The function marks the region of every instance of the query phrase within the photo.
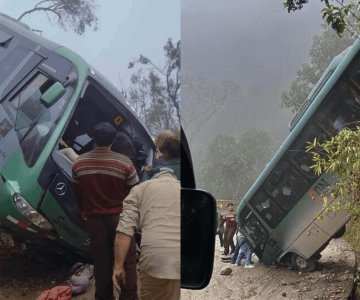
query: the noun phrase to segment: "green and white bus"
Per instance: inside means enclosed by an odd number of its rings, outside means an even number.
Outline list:
[[[299,270],[310,271],[315,269],[317,260],[321,257],[320,253],[327,245],[331,239],[340,237],[345,231],[345,226],[350,217],[348,213],[344,211],[334,213],[324,211],[322,194],[331,185],[335,183],[336,177],[332,174],[327,173],[317,177],[310,167],[312,163],[312,156],[305,151],[306,143],[315,139],[322,141],[328,139],[345,127],[354,127],[360,118],[360,40],[357,40],[353,45],[333,60],[290,125],[291,132],[244,197],[239,206],[237,213],[241,229],[251,242],[255,252],[262,262],[268,265],[279,263],[289,265]]]
[[[80,56],[68,49],[35,34],[24,24],[1,14],[0,19],[0,197],[0,229],[10,233],[15,239],[35,247],[60,253],[71,252],[87,257],[89,252],[88,235],[83,221],[80,217],[78,206],[71,187],[71,161],[60,150],[65,143],[79,155],[93,148],[92,131],[95,124],[106,121],[112,123],[118,131],[124,132],[133,140],[140,166],[139,171],[141,176],[141,164],[152,163],[154,156],[154,145],[150,134],[126,103],[120,92],[95,70]]]

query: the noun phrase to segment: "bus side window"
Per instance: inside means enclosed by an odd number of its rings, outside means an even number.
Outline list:
[[[306,147],[309,142],[312,143],[316,137],[316,141],[322,142],[330,138],[325,132],[325,128],[327,123],[326,115],[318,111],[313,118],[313,120],[317,120],[317,123],[311,120],[303,129],[294,143],[292,144],[287,152],[287,156],[289,159],[292,165],[298,172],[300,176],[304,177],[309,184],[314,183],[318,177],[310,167],[313,165],[312,155],[306,151]]]
[[[278,164],[274,171],[270,174],[269,178],[265,184],[265,192],[270,195],[273,200],[278,208],[279,206],[283,212],[281,217],[279,214],[278,218],[283,218],[295,205],[299,201],[310,186],[309,182],[306,181],[301,174],[301,172],[294,168],[294,166],[284,161]],[[281,180],[277,184],[273,186],[267,183],[271,182],[273,173],[278,173],[282,172],[284,175]],[[300,163],[299,168],[303,168],[304,170],[308,170],[309,166],[307,160]],[[289,154],[289,160],[294,154]]]
[[[304,174],[305,174],[307,178],[311,181],[312,179],[316,180],[317,177],[311,167],[313,164],[312,155],[309,153],[305,152],[305,148],[303,151],[299,151],[297,155],[296,154],[292,160],[292,161],[297,168]]]
[[[321,105],[325,107],[319,111],[323,111],[325,123],[326,121],[329,132],[328,135],[332,136],[337,133],[344,128],[348,128],[353,129],[357,125],[360,118],[360,98],[355,90],[351,87],[344,81],[339,81],[334,87],[333,89],[326,98],[325,103]]]
[[[261,216],[266,222],[270,227],[274,228],[282,219],[284,215],[282,211],[279,207],[269,196],[264,193],[260,191],[259,190],[249,202]]]

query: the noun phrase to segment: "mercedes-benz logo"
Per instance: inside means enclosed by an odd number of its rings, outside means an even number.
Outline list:
[[[57,195],[62,196],[66,194],[67,188],[65,183],[64,182],[61,182],[57,183],[57,184],[55,188],[55,191]]]

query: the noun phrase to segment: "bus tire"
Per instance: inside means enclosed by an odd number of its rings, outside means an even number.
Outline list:
[[[316,268],[316,260],[312,258],[307,259],[307,260],[300,256],[300,255],[293,253],[291,257],[291,261],[292,265],[295,269],[299,271],[310,272],[314,271]]]
[[[335,239],[341,238],[345,233],[346,231],[346,225],[343,226],[331,237]]]

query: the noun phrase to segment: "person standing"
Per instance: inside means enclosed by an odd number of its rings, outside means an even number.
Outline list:
[[[218,233],[221,225],[225,224],[226,228],[225,227],[224,238],[224,255],[229,255],[229,248],[230,246],[231,250],[230,254],[234,253],[235,249],[233,238],[236,231],[237,224],[236,219],[236,214],[233,203],[228,203],[227,207],[228,211],[228,212],[225,213],[223,218],[219,224],[217,230]]]
[[[240,249],[244,241],[245,243],[246,239],[246,238],[242,233],[238,227],[237,233],[235,250],[231,259],[231,264],[235,264],[236,262],[236,260],[239,254]]]
[[[245,263],[244,267],[247,268],[254,268],[254,266],[251,259],[253,252],[254,252],[252,247],[246,237],[244,241],[243,241],[239,250],[238,257],[237,255],[236,262],[237,266],[240,266],[241,264],[242,259],[245,259]]]
[[[157,172],[159,168],[164,167],[172,169],[174,171],[177,178],[180,179],[180,135],[170,130],[164,130],[156,137],[155,142],[156,147],[157,151],[157,157],[153,166],[148,165],[145,169],[148,173],[150,177]]]
[[[119,289],[119,285],[124,275],[124,260],[130,244],[131,238],[136,229],[140,229],[142,233],[141,251],[139,264],[140,274],[140,300],[176,300],[180,299],[180,183],[171,169],[167,168],[160,168],[159,172],[154,175],[151,179],[141,183],[132,189],[129,195],[124,201],[124,208],[121,214],[115,240],[115,266],[113,276],[114,285]]]
[[[220,229],[217,231],[218,236],[219,234],[220,247],[224,247],[224,230],[225,232],[224,224],[223,224],[220,226],[218,226],[222,220],[223,219],[223,215],[218,213],[217,223],[217,227]]]
[[[128,195],[131,188],[138,183],[138,177],[135,169],[129,158],[123,155],[111,151],[111,146],[117,131],[110,123],[104,122],[95,126],[93,134],[95,145],[95,149],[89,152],[79,156],[73,164],[73,172],[74,190],[78,200],[81,213],[86,222],[90,240],[92,256],[94,265],[95,285],[95,300],[114,300],[112,278],[114,254],[113,251],[114,247],[115,231],[118,224],[119,215],[122,211],[124,198]],[[131,244],[129,252],[125,262],[126,274],[126,287],[123,287],[124,292],[120,299],[137,299],[136,251],[134,243],[130,237]]]

